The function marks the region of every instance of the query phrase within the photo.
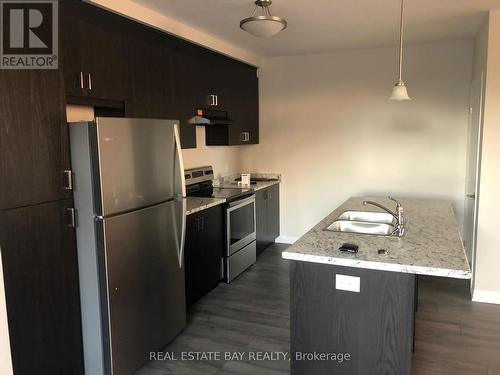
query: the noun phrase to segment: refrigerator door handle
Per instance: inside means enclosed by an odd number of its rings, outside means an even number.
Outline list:
[[[181,229],[179,245],[178,250],[179,268],[181,269],[183,268],[185,241],[186,228],[187,214],[187,204],[186,199],[182,199],[181,201],[182,207],[182,214],[181,221],[182,225]]]
[[[174,180],[175,196],[176,200],[182,204],[181,216],[180,220],[181,224],[180,232],[177,237],[178,241],[177,247],[177,251],[179,263],[179,268],[183,269],[184,251],[185,241],[186,223],[187,209],[185,181],[184,170],[180,139],[179,128],[179,124],[174,124],[174,131],[175,153],[174,158],[177,162],[174,168]]]
[[[182,198],[186,197],[186,190],[185,183],[184,168],[182,154],[180,137],[179,130],[179,125],[175,123],[174,128],[174,138],[176,153],[173,159],[178,161],[174,167],[174,173],[175,193],[176,197],[182,197]]]

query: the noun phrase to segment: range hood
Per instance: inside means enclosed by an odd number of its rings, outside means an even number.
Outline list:
[[[198,125],[202,126],[209,125],[231,125],[234,121],[229,118],[227,111],[213,110],[207,110],[197,109],[196,115],[188,120],[190,124]]]

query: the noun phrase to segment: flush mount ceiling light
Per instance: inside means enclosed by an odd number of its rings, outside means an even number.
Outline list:
[[[405,83],[402,79],[403,57],[403,46],[404,24],[404,0],[401,0],[401,9],[400,26],[399,61],[399,78],[393,89],[391,97],[388,99],[396,101],[407,101],[412,99],[409,97]]]
[[[254,10],[251,16],[240,21],[240,28],[254,36],[259,37],[269,37],[274,35],[283,30],[287,27],[287,21],[283,18],[271,15],[270,8],[273,0],[256,0]],[[259,6],[261,9],[261,15],[255,15]]]

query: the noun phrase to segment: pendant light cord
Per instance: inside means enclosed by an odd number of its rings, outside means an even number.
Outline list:
[[[399,62],[399,83],[403,82],[402,81],[402,76],[403,56],[403,44],[404,24],[403,26],[404,18],[404,0],[401,0],[401,7],[400,28],[400,41]]]

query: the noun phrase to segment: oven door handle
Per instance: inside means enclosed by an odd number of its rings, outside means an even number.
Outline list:
[[[229,204],[233,203],[233,206],[227,207],[225,213],[226,211],[226,251],[225,256],[228,257],[239,249],[234,250],[235,247],[242,247],[242,241],[244,246],[256,238],[256,214],[255,195],[252,195],[251,197],[235,201]],[[231,243],[231,212],[232,212],[248,205],[253,205],[252,214],[252,218],[253,224],[252,231],[243,238],[241,238],[234,243]]]
[[[255,197],[253,194],[252,196],[241,200],[237,200],[229,203],[229,206],[228,211],[232,211],[239,208],[252,203],[255,203]]]

